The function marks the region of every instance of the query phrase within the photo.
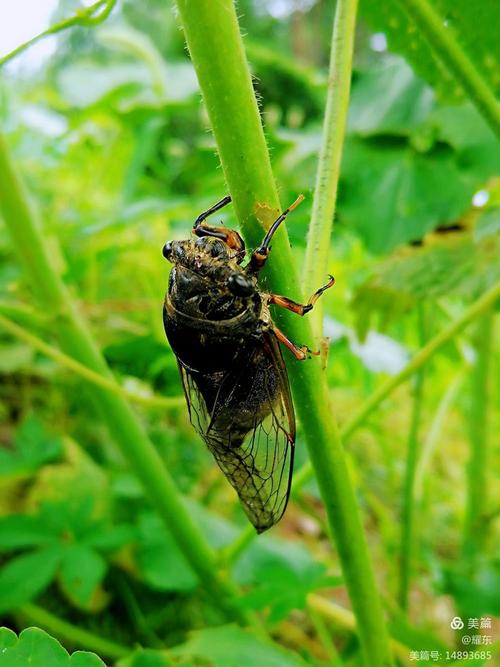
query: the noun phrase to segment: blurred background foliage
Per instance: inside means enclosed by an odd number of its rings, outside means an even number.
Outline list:
[[[321,589],[340,606],[348,604],[336,556],[331,550],[315,484],[290,506],[280,526],[248,547],[233,566],[234,579],[244,587],[243,606],[266,613],[270,630],[288,652],[254,639],[235,627],[211,628],[222,621],[94,413],[90,387],[28,344],[0,331],[0,613],[9,627],[20,629],[33,621],[32,600],[59,618],[125,646],[139,644],[150,648],[118,663],[125,666],[184,664],[232,665],[236,653],[239,665],[331,664],[332,654],[307,603],[309,593]],[[163,0],[121,1],[106,22],[94,29],[77,27],[58,35],[55,51],[36,67],[21,57],[5,66],[0,84],[0,116],[15,158],[41,213],[43,227],[66,283],[87,317],[110,366],[126,389],[144,395],[181,396],[176,362],[164,338],[160,313],[169,270],[160,253],[165,239],[186,237],[195,216],[225,193],[225,184],[196,80],[172,4]],[[325,334],[330,337],[329,383],[341,423],[387,376],[397,374],[414,352],[499,279],[500,151],[492,130],[441,66],[395,2],[362,1],[358,23],[351,100],[331,255],[337,286],[325,295]],[[409,650],[454,646],[449,621],[457,613],[477,617],[498,614],[500,574],[493,548],[499,500],[492,497],[493,453],[483,473],[485,488],[478,502],[480,521],[466,539],[467,469],[479,420],[488,424],[487,433],[498,433],[498,358],[488,350],[489,383],[476,380],[481,343],[480,328],[458,335],[427,363],[417,434],[423,454],[417,470],[417,533],[411,556],[413,573],[409,617],[404,620],[396,605],[402,494],[407,437],[414,400],[412,382],[397,388],[347,444],[376,570],[392,620],[391,631]],[[326,0],[239,0],[238,11],[283,204],[303,192],[307,199],[288,221],[288,228],[297,264],[302,263],[319,149],[334,5]],[[229,486],[190,428],[185,408],[136,407],[209,542],[218,549],[233,542],[246,522]],[[465,50],[494,90],[500,84],[493,3],[439,2],[435,5],[461,33]],[[0,311],[54,345],[50,314],[37,311],[4,227],[0,226]],[[348,627],[329,621],[342,664],[359,664],[358,646]],[[61,0],[52,21],[71,15],[80,5],[75,0]],[[299,431],[296,468],[308,457]],[[416,313],[420,307],[426,320],[423,335]],[[67,647],[83,645],[65,633]],[[178,645],[168,656],[160,649]],[[235,225],[231,213],[220,216]]]

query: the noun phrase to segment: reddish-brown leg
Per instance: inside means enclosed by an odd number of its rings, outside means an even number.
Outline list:
[[[273,294],[269,294],[269,303],[278,305],[295,313],[302,316],[310,312],[321,295],[325,291],[334,285],[335,281],[334,277],[330,275],[328,283],[318,289],[309,299],[306,305],[295,302],[287,297]]]
[[[278,340],[290,350],[298,360],[304,360],[311,355],[317,356],[321,353],[312,351],[306,346],[299,347],[297,346],[285,336],[285,334],[274,325],[272,329]]]

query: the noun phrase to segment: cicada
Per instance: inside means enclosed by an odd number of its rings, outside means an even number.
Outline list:
[[[270,314],[270,305],[280,306],[300,315],[308,313],[322,293],[334,284],[333,276],[303,305],[285,297],[260,290],[257,277],[268,259],[273,235],[286,217],[302,200],[302,195],[273,222],[259,247],[253,251],[245,266],[245,244],[239,233],[224,226],[211,226],[205,221],[208,217],[231,202],[231,197],[227,196],[197,217],[192,229],[194,237],[188,240],[168,241],[163,248],[163,255],[173,266],[164,303],[163,316],[166,335],[177,360],[191,422],[238,495],[244,510],[259,534],[268,529],[282,518],[290,494],[296,430],[294,412],[288,378],[279,343],[287,347],[299,361],[306,359],[312,352],[305,346],[297,346],[278,329]]]

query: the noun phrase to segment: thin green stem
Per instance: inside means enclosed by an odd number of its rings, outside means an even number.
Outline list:
[[[365,423],[368,416],[399,386],[416,372],[420,368],[445,344],[464,329],[470,323],[483,315],[486,311],[492,307],[500,296],[500,283],[496,283],[475,302],[464,311],[461,316],[447,326],[437,335],[428,341],[424,347],[416,353],[409,363],[396,375],[387,379],[362,405],[349,421],[342,428],[340,434],[344,443],[361,426]],[[240,534],[233,543],[224,548],[224,559],[229,563],[234,562],[256,535],[253,530],[246,528]],[[301,490],[314,476],[314,470],[310,463],[306,463],[295,475],[292,490],[293,495],[298,494]]]
[[[141,483],[146,493],[193,569],[213,599],[229,617],[237,619],[241,622],[251,622],[251,617],[235,603],[237,592],[216,570],[216,556],[194,522],[160,456],[126,401],[111,390],[96,385],[93,394],[96,406],[112,437]],[[112,380],[112,375],[73,299],[64,284],[53,262],[53,255],[42,232],[41,227],[11,160],[4,140],[0,135],[0,210],[31,286],[43,310],[51,313],[54,331],[64,352],[97,373]]]
[[[313,607],[309,606],[308,612],[318,638],[323,646],[328,657],[330,667],[343,667],[344,663],[341,658],[331,637],[329,631],[321,614]]]
[[[467,467],[467,494],[462,553],[470,572],[474,570],[477,557],[481,553],[486,537],[484,517],[489,507],[488,490],[489,455],[488,450],[488,430],[492,400],[491,394],[492,388],[491,376],[494,316],[491,310],[478,323],[476,334],[476,360],[472,371],[470,396],[469,427],[470,452]]]
[[[344,631],[355,632],[356,628],[356,617],[348,610],[315,593],[310,593],[307,597],[307,604],[310,609],[313,609],[324,618],[332,622],[334,626]],[[409,653],[409,648],[399,641],[391,638],[389,641],[391,649],[395,656],[404,663],[408,663]],[[367,663],[371,667],[372,663]]]
[[[434,453],[439,441],[446,418],[450,409],[463,382],[466,370],[462,369],[451,381],[439,403],[430,427],[422,446],[422,451],[417,466],[414,489],[415,493],[415,499],[419,504],[423,500],[424,494],[424,482]]]
[[[50,35],[55,34],[72,27],[78,25],[90,27],[98,24],[104,21],[109,15],[115,5],[117,0],[99,0],[92,5],[86,8],[78,10],[74,16],[62,20],[20,45],[0,59],[0,67],[31,46],[43,38]]]
[[[277,191],[233,2],[229,0],[200,0],[195,3],[185,0],[178,0],[179,11],[191,56],[198,78],[219,150],[222,166],[243,232],[250,246],[257,246],[280,208]],[[311,360],[304,363],[290,362],[288,366],[295,402],[307,440],[307,444],[338,551],[351,600],[358,622],[358,632],[366,664],[375,667],[392,664],[385,624],[356,499],[346,464],[341,442],[329,402],[328,389],[319,361]],[[301,298],[296,272],[284,225],[273,238],[273,251],[263,276],[264,283],[275,292]],[[276,319],[292,339],[305,343],[312,342],[312,329],[306,319],[276,313]]]
[[[331,232],[334,218],[340,168],[349,101],[357,6],[357,0],[337,0],[331,48],[325,116],[323,126],[322,141],[317,171],[311,219],[308,234],[304,268],[304,290],[306,294],[313,293],[324,280],[325,274],[329,274],[328,265]],[[310,315],[314,332],[321,336],[323,307],[320,300]]]
[[[425,365],[419,368],[415,375],[415,382],[410,425],[408,437],[401,512],[401,532],[399,552],[399,604],[402,610],[406,611],[408,607],[408,597],[411,573],[411,566],[414,555],[414,525],[415,503],[414,495],[415,477],[419,455],[419,434],[422,415],[423,393],[425,372]],[[424,346],[426,334],[424,304],[420,303],[417,308],[418,332],[420,347]]]
[[[27,330],[0,314],[0,326],[14,336],[51,358],[59,364],[75,373],[90,383],[109,390],[121,396],[127,400],[147,406],[169,409],[185,406],[185,400],[184,396],[173,397],[151,396],[138,394],[125,389],[115,381],[89,368],[45,342]]]
[[[131,654],[133,649],[104,638],[70,623],[47,611],[41,607],[34,604],[29,603],[20,608],[16,611],[28,620],[29,623],[33,623],[52,634],[58,639],[69,642],[77,648],[94,651],[100,656],[104,656],[113,659],[119,659]]]
[[[428,41],[435,53],[455,77],[468,95],[472,102],[498,136],[500,136],[500,107],[492,91],[475,66],[458,42],[450,27],[446,27],[442,18],[428,0],[400,0],[401,7],[407,12],[409,16]]]

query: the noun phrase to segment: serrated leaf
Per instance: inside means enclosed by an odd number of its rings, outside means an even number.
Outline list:
[[[50,584],[54,577],[58,566],[61,560],[61,551],[59,547],[43,549],[13,558],[6,563],[0,571],[0,613],[12,610],[37,596]]]
[[[78,607],[85,610],[95,612],[101,609],[107,600],[100,586],[107,569],[106,561],[95,551],[84,545],[76,544],[65,547],[59,575],[59,580],[67,597]]]
[[[192,633],[189,640],[184,644],[171,649],[171,654],[182,658],[195,657],[209,662],[214,667],[255,667],[255,665],[264,665],[268,667],[305,667],[305,663],[302,659],[288,651],[280,648],[275,644],[268,643],[237,627],[230,625],[216,628],[207,629]]]
[[[0,647],[4,647],[0,652],[0,667],[105,667],[105,663],[95,654],[82,651],[75,652],[71,657],[58,641],[39,628],[34,627],[23,630],[18,637],[11,631],[6,628],[0,628]]]

